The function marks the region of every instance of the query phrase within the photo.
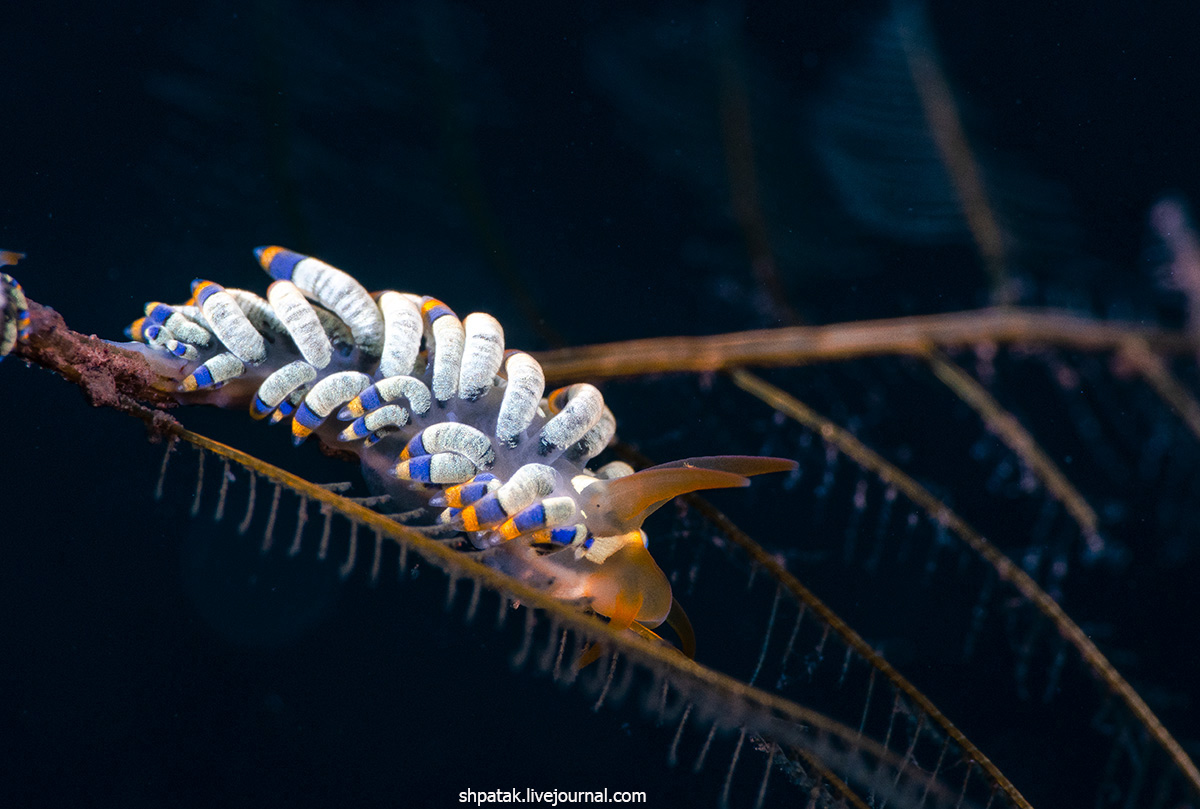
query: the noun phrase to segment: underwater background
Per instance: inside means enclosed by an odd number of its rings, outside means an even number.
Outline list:
[[[267,286],[250,248],[274,243],[323,257],[367,285],[437,295],[460,312],[489,311],[504,324],[509,344],[526,349],[974,309],[1006,295],[1019,302],[1178,328],[1188,318],[1183,297],[1162,283],[1163,251],[1147,220],[1162,197],[1200,201],[1196,103],[1200,11],[1193,5],[1078,4],[696,3],[352,3],[261,1],[169,10],[156,3],[18,6],[5,12],[0,247],[28,254],[12,274],[77,330],[117,340],[147,300],[182,301],[195,276],[259,291]],[[651,806],[716,806],[725,769],[667,765],[674,727],[658,727],[634,704],[602,708],[510,663],[520,628],[494,629],[493,610],[469,625],[445,605],[445,584],[417,569],[372,588],[360,572],[346,581],[310,555],[260,557],[256,540],[190,512],[190,483],[151,497],[163,452],[132,418],[88,407],[75,389],[12,358],[0,365],[4,445],[0,476],[0,805],[455,805],[464,789],[645,789]],[[1197,441],[1154,424],[1155,407],[1118,390],[1104,429],[1090,435],[1047,384],[1006,380],[1024,417],[1098,507],[1108,544],[1100,559],[1084,556],[1065,518],[1037,519],[1044,510],[981,427],[944,402],[931,407],[901,360],[873,359],[814,376],[778,375],[949,499],[1012,557],[1039,574],[1194,756],[1199,749]],[[901,566],[870,569],[871,522],[853,565],[842,541],[860,529],[854,473],[826,471],[824,451],[717,379],[670,375],[605,384],[620,438],[656,460],[726,452],[780,454],[801,459],[802,476],[712,498],[932,697],[1038,806],[1090,804],[1107,751],[1042,721],[1045,699],[999,650],[968,662],[931,627],[947,615],[967,623],[977,602],[970,594],[902,596],[927,586]],[[998,291],[958,206],[897,53],[899,30],[913,32],[939,56],[1003,230],[1010,287]],[[184,425],[321,482],[356,479],[357,472],[236,413],[175,410]],[[688,605],[705,661],[705,637],[762,632],[733,599]],[[683,514],[663,514],[647,527],[676,550],[707,529]],[[1104,362],[1084,358],[1074,365],[1096,391],[1117,386]],[[735,785],[733,805],[754,805],[756,777]],[[805,799],[778,786],[768,805],[796,805]],[[1071,579],[1048,571],[1047,557],[1073,570]],[[995,649],[1025,642],[1022,628]]]

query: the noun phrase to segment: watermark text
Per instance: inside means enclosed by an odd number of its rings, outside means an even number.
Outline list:
[[[592,791],[580,790],[549,790],[541,791],[529,788],[519,789],[477,790],[469,789],[458,793],[459,803],[476,805],[512,803],[539,804],[553,807],[562,805],[583,804],[645,804],[647,800],[645,791],[611,791],[607,788]]]

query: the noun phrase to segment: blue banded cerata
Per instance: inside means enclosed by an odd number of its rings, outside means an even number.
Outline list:
[[[260,263],[273,279],[265,297],[205,280],[193,281],[191,298],[182,304],[147,303],[144,316],[128,328],[133,344],[176,389],[179,401],[248,409],[253,418],[288,422],[296,444],[310,437],[358,455],[369,484],[406,510],[404,520],[434,535],[465,538],[463,549],[513,577],[607,617],[614,628],[645,631],[668,621],[690,652],[691,630],[665,576],[649,552],[642,521],[679,494],[704,489],[745,486],[750,475],[794,469],[794,461],[750,456],[693,457],[638,471],[618,460],[593,469],[587,464],[612,441],[617,424],[598,390],[588,383],[573,384],[546,393],[543,369],[530,354],[506,348],[502,326],[490,315],[476,312],[462,319],[437,298],[394,291],[370,293],[350,275],[315,258],[272,245],[255,250]]]

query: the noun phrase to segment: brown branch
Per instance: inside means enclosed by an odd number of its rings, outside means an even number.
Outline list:
[[[989,431],[999,438],[1029,469],[1055,500],[1062,504],[1076,523],[1089,547],[1100,543],[1098,532],[1098,518],[1094,510],[1021,422],[992,396],[977,380],[939,351],[931,349],[926,359],[935,376],[978,414]]]
[[[1116,351],[1133,339],[1141,339],[1163,355],[1195,351],[1195,343],[1184,333],[1129,322],[1101,321],[1063,311],[1016,308],[991,308],[972,311],[814,326],[799,326],[709,336],[652,338],[541,352],[536,355],[550,381],[558,382],[600,379],[658,373],[683,372],[710,372],[749,366],[788,366],[869,356],[904,354],[924,357],[930,345],[945,349],[983,344],[1015,343],[1044,344],[1087,351]]]
[[[1171,407],[1194,435],[1200,438],[1200,403],[1172,373],[1163,358],[1154,353],[1144,341],[1132,340],[1122,348],[1116,357],[1118,370],[1124,370],[1125,366],[1129,366],[1142,376],[1159,397]]]
[[[71,330],[56,310],[29,300],[28,305],[31,323],[30,335],[15,346],[13,355],[56,373],[80,387],[91,405],[112,408],[136,415],[152,423],[162,419],[173,420],[160,409],[175,406],[175,399],[162,389],[160,377],[140,354],[123,349],[93,335],[89,336]]]
[[[751,366],[789,366],[870,356],[903,354],[925,358],[931,346],[946,348],[1005,343],[1041,344],[1087,351],[1119,351],[1136,342],[1164,356],[1198,350],[1188,334],[1128,322],[1102,321],[1061,311],[1012,308],[992,308],[972,311],[814,326],[798,326],[709,336],[652,338],[539,352],[535,356],[542,364],[548,381],[561,382],[678,372],[709,372]],[[143,403],[159,408],[174,405],[174,398],[163,388],[160,377],[140,355],[98,338],[71,331],[55,310],[30,300],[31,335],[15,347],[13,354],[47,368],[82,386],[91,402],[131,412]]]

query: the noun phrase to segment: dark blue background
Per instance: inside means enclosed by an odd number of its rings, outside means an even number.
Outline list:
[[[816,145],[840,99],[834,90],[887,10],[883,4],[642,4],[331,3],[210,3],[182,14],[156,3],[120,2],[109,8],[25,4],[4,13],[0,247],[29,253],[15,272],[34,299],[55,306],[75,329],[116,338],[146,300],[182,300],[193,276],[256,289],[266,285],[249,249],[271,242],[314,253],[354,273],[367,286],[436,294],[461,311],[490,310],[505,324],[510,344],[526,348],[778,325],[787,314],[764,304],[732,203],[721,122],[732,97],[745,99],[764,224],[790,306],[808,323],[962,309],[988,304],[987,277],[962,227],[925,241],[871,231],[839,195]],[[455,805],[460,789],[502,787],[648,789],[652,806],[683,805],[691,789],[713,803],[723,774],[666,770],[670,730],[655,730],[632,708],[591,714],[585,701],[507,667],[514,640],[446,616],[437,585],[368,589],[360,576],[342,588],[321,567],[238,554],[237,536],[149,499],[159,455],[129,418],[88,410],[70,387],[10,360],[0,367],[4,423],[0,580],[0,803],[62,805]],[[1079,4],[936,4],[929,13],[933,32],[988,179],[1015,203],[1011,230],[1034,246],[1016,264],[1024,301],[1178,325],[1183,304],[1156,286],[1145,212],[1165,192],[1200,199],[1194,89],[1200,74],[1196,8]],[[622,436],[654,452],[758,451],[760,439],[707,436],[692,419],[665,438],[655,431],[681,408],[670,396],[702,397],[688,381],[675,388],[617,389]],[[286,442],[226,413],[183,413],[184,423],[291,464]],[[1155,612],[1138,623],[1170,645],[1196,607],[1186,600],[1178,613]],[[991,727],[991,742],[1018,760],[1024,726]],[[1195,685],[1173,681],[1169,654],[1156,682],[1189,707]],[[347,477],[306,452],[310,479]],[[1034,775],[1021,787],[1061,800]],[[768,542],[777,525],[747,526]]]

